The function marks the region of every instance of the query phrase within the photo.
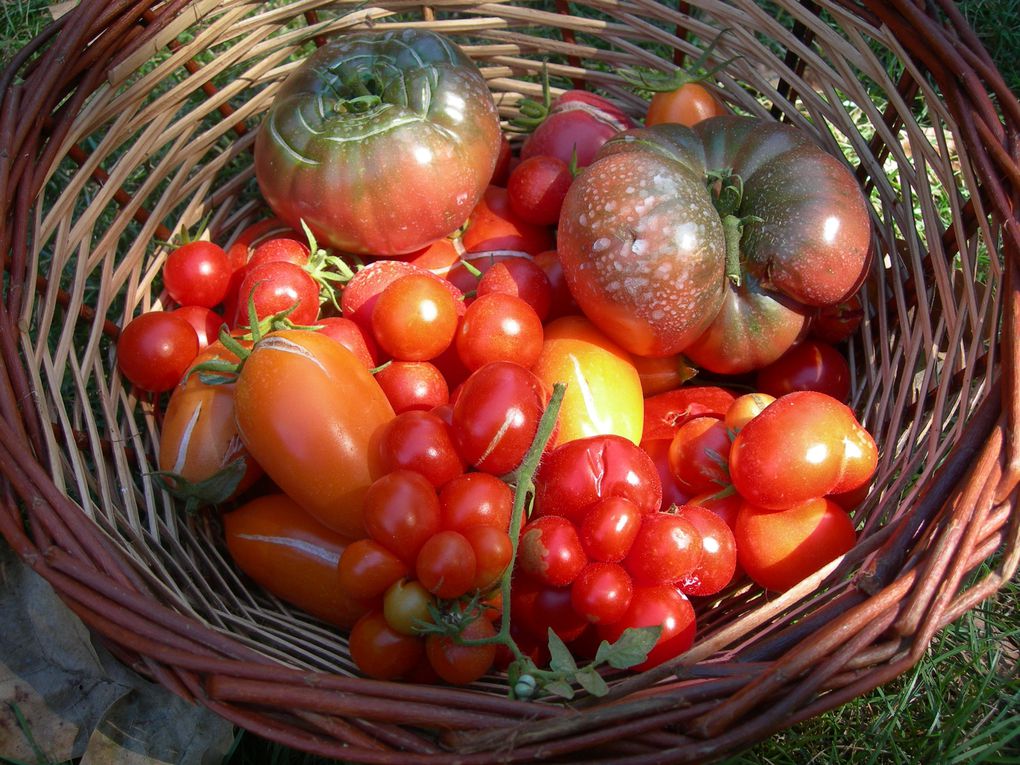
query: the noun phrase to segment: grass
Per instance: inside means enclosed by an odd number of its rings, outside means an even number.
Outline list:
[[[803,765],[807,763],[850,763],[857,765],[896,763],[1020,763],[1020,583],[1012,582],[993,599],[975,609],[939,633],[919,664],[895,681],[830,712],[774,736],[728,761],[728,765]],[[1020,14],[1015,13],[1015,0],[961,0],[959,8],[998,63],[1002,75],[1014,92],[1020,92]],[[0,4],[0,59],[10,60],[49,19],[50,0],[9,0]],[[265,741],[239,730],[234,746],[222,765],[262,765],[266,763],[313,765],[329,762]]]

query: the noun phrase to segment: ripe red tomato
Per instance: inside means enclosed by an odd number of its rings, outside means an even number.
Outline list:
[[[363,523],[369,536],[395,554],[410,566],[414,564],[421,548],[440,528],[440,506],[435,488],[425,476],[411,470],[399,469],[382,476],[372,483],[365,496],[363,508]]]
[[[640,379],[629,354],[604,334],[584,316],[565,316],[545,325],[543,348],[532,370],[550,388],[557,382],[567,383],[560,411],[554,445],[598,435],[615,434],[638,444],[642,436],[644,405]]]
[[[304,266],[308,263],[310,252],[309,247],[304,243],[293,238],[285,236],[283,237],[272,237],[260,243],[254,248],[248,261],[248,269],[254,268],[263,263],[278,261],[289,262],[299,266]]]
[[[486,365],[475,371],[464,383],[454,403],[452,425],[453,437],[459,453],[465,462],[479,470],[497,475],[508,473],[519,465],[535,437],[539,421],[548,402],[549,395],[541,381],[529,370],[511,362],[497,361]]]
[[[609,100],[588,91],[580,90],[568,90],[554,98],[544,119],[527,138],[521,148],[520,154],[522,161],[530,157],[539,155],[556,157],[569,164],[576,153],[577,167],[584,167],[590,164],[599,148],[611,137],[622,131],[635,126],[630,117]]]
[[[639,447],[647,453],[654,463],[659,476],[662,488],[662,501],[660,509],[668,510],[674,505],[679,506],[685,504],[691,496],[689,492],[674,475],[670,466],[669,455],[672,438],[643,439]]]
[[[627,571],[617,563],[603,562],[593,562],[586,565],[571,584],[571,600],[573,609],[590,623],[606,625],[612,624],[623,618],[629,608],[633,592],[633,583]]]
[[[736,490],[752,504],[772,510],[785,509],[814,498],[855,488],[864,476],[864,470],[855,471],[855,478],[844,484],[848,461],[847,439],[859,439],[857,452],[866,441],[857,434],[859,426],[853,413],[846,405],[827,395],[811,391],[800,391],[781,397],[747,423],[736,437],[730,449],[729,464],[730,477]],[[857,464],[865,468],[871,459]]]
[[[269,334],[256,345],[241,370],[235,386],[235,412],[242,441],[277,485],[323,523],[353,538],[364,536],[361,513],[363,499],[369,485],[382,473],[376,440],[380,428],[394,417],[393,409],[373,377],[357,357],[335,341],[312,331],[288,330]]]
[[[223,248],[212,242],[199,240],[181,245],[168,255],[162,269],[163,282],[171,298],[180,305],[194,305],[211,308],[222,302],[227,293],[231,275],[230,262]]]
[[[169,390],[177,385],[199,352],[199,341],[194,327],[182,317],[171,312],[150,311],[134,318],[123,328],[117,341],[117,364],[120,371],[129,382],[143,390],[157,393]]]
[[[507,190],[501,187],[489,186],[469,217],[461,240],[466,252],[471,253],[508,250],[534,255],[552,247],[553,237],[550,227],[527,222],[515,213],[511,207]]]
[[[455,685],[466,685],[480,679],[492,666],[496,657],[496,645],[492,643],[483,645],[464,645],[455,638],[432,634],[426,640],[426,655],[435,672],[446,682]],[[492,637],[497,633],[491,623],[484,619],[476,619],[465,626],[460,635],[465,640],[479,640]]]
[[[376,540],[369,538],[362,538],[349,543],[339,559],[337,567],[337,586],[348,596],[362,603],[370,603],[382,597],[391,586],[408,575],[410,568],[398,555]]]
[[[543,349],[544,332],[542,323],[534,309],[521,298],[503,293],[492,293],[477,297],[468,307],[456,333],[456,350],[461,360],[468,369],[473,371],[493,361],[512,361],[529,368],[537,361]]]
[[[507,257],[494,262],[483,274],[479,280],[476,289],[476,298],[491,293],[503,293],[519,297],[530,305],[541,321],[545,321],[549,314],[552,297],[552,289],[546,272],[536,260],[523,257]]]
[[[870,261],[871,224],[868,205],[853,174],[842,163],[819,148],[807,134],[775,121],[724,115],[702,121],[692,128],[671,123],[630,131],[608,140],[596,161],[572,183],[561,215],[557,243],[567,280],[581,308],[607,334],[632,353],[653,356],[684,352],[696,366],[722,373],[748,371],[777,357],[796,340],[813,308],[845,300],[862,282]],[[710,172],[727,169],[730,179],[723,186],[741,191],[735,211],[726,209],[726,200],[712,193],[719,185],[707,183]],[[738,231],[723,222],[730,215],[747,219],[739,238],[739,257],[727,263],[727,238],[733,244]]]
[[[374,373],[375,379],[390,402],[395,412],[400,413],[411,411],[426,411],[449,402],[449,389],[445,376],[433,363],[426,361],[397,361],[389,361]]]
[[[492,525],[475,525],[463,529],[460,533],[466,538],[474,551],[476,564],[474,581],[469,589],[485,592],[499,581],[513,557],[513,544],[507,531]]]
[[[473,547],[467,537],[459,532],[448,530],[442,530],[435,533],[425,541],[418,554],[415,565],[415,572],[418,580],[431,593],[441,598],[448,599],[457,598],[471,591],[475,582],[477,571],[477,559]]]
[[[584,512],[579,531],[580,538],[584,552],[591,561],[617,563],[623,560],[631,548],[641,525],[641,519],[644,514],[640,508],[630,500],[621,496],[608,496],[598,501]]]
[[[185,319],[195,329],[198,339],[200,351],[204,349],[217,340],[220,330],[224,323],[223,317],[211,309],[200,306],[187,305],[179,307],[171,312]]]
[[[839,343],[851,337],[858,329],[864,318],[864,311],[859,291],[845,301],[832,305],[822,307],[813,315],[809,329],[809,335],[812,339],[831,344]]]
[[[533,517],[545,515],[560,515],[581,524],[585,514],[596,502],[611,496],[621,496],[631,501],[644,513],[656,512],[661,504],[662,490],[656,467],[649,456],[638,446],[621,436],[604,435],[570,441],[547,452],[540,463],[535,479],[535,493]]]
[[[630,605],[623,617],[609,625],[599,625],[598,632],[600,637],[612,643],[617,641],[625,630],[632,627],[660,626],[661,630],[658,640],[645,661],[632,668],[637,671],[644,671],[682,654],[693,644],[696,628],[696,619],[694,610],[686,596],[675,587],[670,585],[634,586]]]
[[[434,276],[422,273],[400,277],[387,286],[379,295],[372,312],[372,328],[379,346],[396,360],[425,361],[440,355],[453,341],[458,325],[458,307],[450,291]]]
[[[531,521],[522,529],[518,546],[517,564],[521,572],[542,583],[553,586],[569,585],[588,562],[575,525],[568,519],[555,515],[545,515]]]
[[[541,225],[557,224],[565,196],[573,180],[570,164],[557,157],[542,155],[535,155],[523,160],[511,171],[507,186],[507,191],[511,207],[520,218],[530,223]]]
[[[284,494],[269,494],[252,500],[238,508],[223,515],[224,537],[229,553],[239,569],[261,586],[278,597],[329,623],[348,630],[368,609],[339,586],[338,562],[350,543],[346,537],[322,525]]]
[[[442,527],[462,532],[466,529],[478,525],[490,525],[505,531],[509,529],[513,498],[513,492],[506,483],[492,475],[481,472],[470,472],[454,478],[442,486],[439,493]]]
[[[724,417],[735,398],[734,394],[728,390],[715,386],[688,386],[652,396],[645,399],[644,413],[643,440],[672,439],[677,429],[690,419],[702,416]]]
[[[746,503],[738,515],[735,532],[735,537],[739,562],[751,579],[764,588],[777,591],[785,591],[839,556],[849,551],[857,541],[853,523],[845,511],[833,501],[818,497],[778,512],[768,510]]]
[[[702,542],[700,534],[695,526],[680,514],[661,512],[643,514],[636,537],[622,563],[636,585],[673,584],[692,574],[702,559]]]
[[[668,457],[670,471],[682,490],[691,496],[705,492],[718,491],[729,485],[728,458],[731,442],[730,434],[724,422],[716,417],[705,416],[691,419],[678,428],[669,446]]]
[[[318,318],[315,325],[320,333],[337,341],[357,356],[367,368],[372,369],[379,365],[379,351],[373,336],[352,320],[345,317]]]
[[[756,388],[760,391],[775,397],[801,390],[811,390],[824,393],[845,403],[849,400],[851,388],[851,374],[849,366],[843,355],[831,345],[813,340],[805,340],[794,345],[776,360],[758,370],[756,374]]]
[[[775,401],[775,397],[761,392],[753,392],[739,396],[727,410],[723,419],[728,430],[736,435],[747,423],[759,414],[769,405]]]
[[[388,624],[382,610],[374,610],[361,617],[352,629],[349,638],[349,650],[351,658],[362,673],[371,678],[382,680],[394,680],[410,675],[425,658],[425,641],[420,637],[400,633]]]
[[[730,527],[720,515],[706,508],[693,504],[689,504],[679,508],[678,515],[692,525],[701,537],[701,555],[700,560],[693,570],[678,581],[677,585],[687,596],[708,596],[718,593],[732,581],[736,572],[737,552],[735,537]]]
[[[411,410],[399,414],[384,426],[378,438],[383,469],[388,472],[403,469],[418,472],[438,489],[464,473],[464,465],[454,445],[449,425],[433,412]]]
[[[281,85],[256,139],[255,170],[262,194],[274,211],[294,227],[305,220],[320,241],[343,251],[379,255],[410,253],[452,233],[463,223],[492,176],[500,148],[501,137],[498,114],[490,92],[475,63],[449,39],[430,31],[407,30],[341,35],[314,51]],[[319,109],[325,99],[331,107]]]
[[[568,287],[559,256],[556,250],[546,250],[534,256],[534,262],[542,268],[550,285],[550,306],[548,315],[544,317],[542,321],[550,321],[565,315],[579,314],[581,311]]]
[[[292,309],[287,318],[296,325],[307,326],[314,324],[319,314],[319,287],[311,276],[301,267],[287,261],[270,261],[247,271],[239,287],[237,313],[233,326],[249,327],[249,302],[253,303],[258,320]]]

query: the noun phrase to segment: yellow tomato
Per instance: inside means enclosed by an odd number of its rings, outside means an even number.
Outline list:
[[[612,341],[583,316],[574,315],[558,318],[545,327],[543,350],[532,371],[550,387],[557,382],[566,383],[566,389],[560,412],[555,444],[596,435],[613,434],[624,437],[636,444],[640,442],[643,425],[643,396],[640,378],[629,354]]]

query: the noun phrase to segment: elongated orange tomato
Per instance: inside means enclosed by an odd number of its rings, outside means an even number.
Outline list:
[[[321,523],[353,539],[365,537],[362,521],[362,502],[369,485],[384,472],[376,444],[382,426],[394,418],[393,408],[371,373],[354,354],[330,338],[308,330],[285,330],[271,333],[257,343],[242,368],[235,387],[236,418],[242,440],[260,465],[281,489]]]
[[[589,436],[612,434],[624,437],[636,444],[641,440],[644,410],[641,381],[630,355],[611,340],[582,315],[570,315],[555,320],[546,325],[542,353],[531,370],[551,388],[558,381],[566,384],[554,445]]]
[[[232,382],[206,383],[198,373],[191,373],[173,390],[165,411],[161,430],[158,463],[171,490],[196,505],[217,504],[240,494],[262,475],[262,470],[241,442],[234,417],[234,386]],[[192,367],[217,359],[236,364],[238,358],[217,340],[203,350],[193,362]]]
[[[368,610],[367,606],[346,595],[339,586],[338,560],[349,543],[348,538],[324,526],[283,493],[260,496],[223,516],[225,539],[229,553],[240,570],[275,596],[323,620],[343,628],[350,628],[358,618]]]

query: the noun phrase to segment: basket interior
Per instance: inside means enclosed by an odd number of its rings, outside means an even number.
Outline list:
[[[113,60],[71,126],[41,187],[30,228],[34,271],[47,279],[24,293],[20,341],[38,398],[36,405],[49,452],[44,456],[57,487],[103,530],[165,603],[288,665],[354,675],[343,634],[274,599],[237,572],[222,546],[216,513],[187,516],[154,477],[159,405],[135,396],[115,371],[115,326],[167,302],[158,276],[172,237],[208,219],[211,239],[226,245],[244,226],[266,216],[254,178],[251,152],[260,119],[286,73],[323,37],[361,30],[423,25],[451,36],[475,59],[487,79],[505,122],[515,116],[520,99],[540,97],[542,67],[547,67],[554,88],[587,87],[612,98],[637,117],[646,101],[615,73],[626,66],[665,70],[694,59],[715,37],[714,62],[732,59],[719,74],[718,94],[738,112],[781,119],[803,129],[856,172],[872,203],[876,257],[862,295],[866,317],[848,352],[853,374],[852,407],[882,447],[874,488],[854,513],[862,543],[812,583],[775,598],[745,584],[699,606],[699,638],[691,658],[711,663],[772,658],[810,629],[810,616],[844,608],[856,578],[869,573],[890,539],[903,533],[918,540],[897,553],[894,570],[908,570],[925,549],[925,532],[941,520],[924,502],[925,490],[993,386],[1002,295],[1001,232],[979,193],[978,171],[954,136],[958,125],[932,83],[914,69],[891,31],[834,3],[693,2],[674,7],[647,0],[572,2],[567,16],[552,2],[478,3],[465,0],[421,6],[397,0],[370,5],[343,1],[269,6],[248,2],[198,2],[147,44]],[[478,687],[504,694],[502,678],[492,676]]]

